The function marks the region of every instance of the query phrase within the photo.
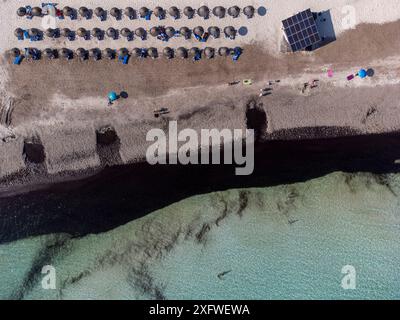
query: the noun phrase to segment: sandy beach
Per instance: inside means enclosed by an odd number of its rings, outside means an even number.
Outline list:
[[[180,38],[172,39],[168,45],[172,47],[242,46],[244,54],[236,64],[229,58],[218,57],[194,63],[190,60],[147,59],[143,61],[132,59],[127,66],[114,61],[62,61],[58,60],[25,61],[19,66],[12,65],[5,52],[13,47],[34,46],[38,48],[110,48],[154,46],[160,50],[166,45],[154,39],[145,40],[145,45],[138,40],[127,43],[125,39],[96,41],[76,40],[68,43],[59,39],[45,39],[34,44],[19,42],[13,34],[15,28],[42,28],[40,17],[29,20],[17,17],[16,10],[21,4],[7,1],[0,7],[1,25],[4,35],[0,41],[1,60],[0,71],[0,113],[11,109],[9,123],[0,125],[0,184],[3,191],[17,186],[76,178],[84,172],[92,174],[102,169],[105,165],[126,164],[143,161],[146,148],[145,134],[152,128],[165,128],[170,120],[177,120],[180,128],[246,129],[246,112],[250,101],[254,101],[260,111],[266,115],[264,139],[299,139],[298,129],[330,127],[350,129],[351,134],[368,134],[392,132],[400,130],[400,93],[398,89],[400,80],[400,41],[398,35],[400,14],[397,1],[303,1],[237,1],[238,6],[250,5],[267,8],[265,16],[257,15],[251,20],[242,15],[238,18],[182,19],[175,20],[168,18],[164,21],[126,20],[117,21],[110,19],[101,23],[96,19],[60,22],[60,28],[95,27],[135,28],[141,26],[148,28],[160,24],[178,27],[210,26],[246,28],[248,33],[233,41],[225,38],[213,39],[206,44]],[[329,10],[337,40],[315,51],[290,54],[280,52],[282,41],[281,21],[289,16],[309,7],[316,12]],[[110,149],[106,157],[101,154],[95,132],[106,126],[112,127],[118,137],[118,147],[116,152]],[[26,157],[25,142],[33,140],[44,155],[42,163],[33,163]],[[353,5],[357,19],[353,29],[345,28],[342,22],[344,7]],[[107,107],[106,95],[111,90],[128,92],[128,98],[120,100],[112,107]],[[345,77],[356,72],[361,68],[373,69],[373,76],[363,80],[357,78],[349,83]],[[258,97],[259,90],[273,80],[281,80],[272,85],[273,93],[266,97]],[[302,94],[301,88],[304,83],[318,78],[318,87]],[[167,8],[172,4],[166,1],[142,2],[136,4],[138,8],[143,5],[152,8],[158,4]],[[171,113],[156,120],[152,111],[167,106]],[[228,82],[239,81],[252,78],[253,84],[228,86]],[[105,8],[112,7],[100,1],[88,1],[85,5],[91,8],[101,5]],[[197,8],[200,4],[195,1],[186,1],[178,6],[190,5]],[[79,1],[65,1],[62,5],[79,6]],[[123,9],[130,2],[119,0],[117,5]],[[333,78],[327,76],[326,69],[333,69]],[[223,0],[220,5],[230,7],[231,2]],[[337,130],[331,137],[342,134],[344,130]],[[32,0],[33,5],[41,2]]]

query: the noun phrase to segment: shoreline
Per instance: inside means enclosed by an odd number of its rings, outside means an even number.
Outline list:
[[[307,181],[337,171],[352,173],[361,172],[375,174],[378,182],[385,185],[385,174],[400,172],[400,167],[394,163],[400,158],[400,131],[389,134],[352,136],[337,138],[298,140],[276,140],[264,141],[256,146],[255,160],[255,170],[252,176],[244,177],[234,176],[234,166],[183,166],[179,165],[159,166],[151,166],[143,162],[124,166],[109,167],[94,175],[81,180],[58,183],[43,189],[1,199],[0,212],[3,218],[1,229],[0,244],[32,236],[53,233],[67,233],[74,237],[79,237],[92,233],[101,233],[144,216],[156,210],[194,195],[239,188],[264,187]]]

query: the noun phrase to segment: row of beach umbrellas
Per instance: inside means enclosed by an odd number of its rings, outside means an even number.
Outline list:
[[[222,57],[226,57],[232,55],[234,51],[234,49],[226,47],[221,47],[217,49],[209,47],[202,49],[195,47],[189,49],[182,47],[175,49],[169,47],[165,47],[160,54],[156,47],[155,48],[135,48],[131,51],[126,48],[122,48],[115,50],[108,48],[101,50],[98,48],[94,48],[89,50],[82,48],[78,48],[75,52],[67,48],[56,49],[48,48],[41,51],[41,54],[50,59],[56,58],[58,57],[70,59],[75,56],[82,59],[86,59],[91,57],[97,60],[103,57],[104,58],[113,59],[117,56],[122,57],[130,55],[134,57],[145,57],[158,58],[161,54],[165,57],[169,59],[176,57],[184,59],[188,58],[190,56],[195,56],[200,53],[203,53],[205,57],[210,59],[215,57],[217,54]],[[23,52],[17,48],[10,49],[11,56],[16,57],[20,56]],[[29,54],[32,50],[24,50],[25,54]],[[35,49],[36,52],[40,50]]]
[[[176,19],[180,18],[181,14],[181,10],[177,7],[172,5],[168,10],[158,6],[152,10],[146,7],[142,7],[137,11],[131,7],[124,8],[124,10],[114,7],[108,13],[114,18],[119,19],[124,15],[131,19],[135,18],[138,16],[142,18],[150,17],[152,13],[159,18],[166,17],[167,14]],[[232,6],[228,8],[217,6],[212,9],[206,6],[202,6],[196,10],[189,6],[188,6],[183,9],[183,15],[189,18],[193,18],[196,14],[206,19],[210,17],[211,13],[216,17],[223,18],[228,15],[234,18],[238,17],[242,10],[239,6]],[[79,13],[79,15],[85,18],[90,18],[94,12],[95,15],[103,20],[108,12],[105,9],[98,7],[93,10],[91,10],[86,7],[81,7],[77,10],[67,6],[62,9],[63,16],[74,17]],[[250,18],[254,17],[255,9],[253,6],[247,6],[243,8],[243,14]],[[42,16],[42,9],[39,7],[33,7],[30,13],[33,16]],[[17,11],[18,16],[22,17],[26,15],[27,11],[26,7],[20,7]]]
[[[192,33],[200,37],[204,35],[206,31],[203,27],[199,26],[192,30],[187,27],[182,27],[178,30],[172,27],[153,27],[148,31],[142,27],[132,30],[125,28],[118,30],[114,28],[109,28],[104,31],[98,28],[93,28],[91,31],[84,28],[80,28],[75,31],[73,31],[67,28],[59,29],[54,29],[50,28],[44,31],[45,36],[52,38],[57,36],[70,37],[76,33],[77,36],[85,38],[90,35],[94,37],[99,38],[106,34],[109,38],[116,39],[119,34],[127,38],[136,35],[144,40],[148,33],[154,37],[158,37],[161,33],[165,33],[169,37],[173,37],[178,34],[185,37],[187,39],[189,39]],[[216,38],[220,37],[221,31],[220,27],[212,26],[207,29],[208,34]],[[227,37],[234,37],[238,31],[233,26],[226,26],[223,31]],[[27,30],[29,37],[35,37],[44,34],[40,29],[32,28]],[[20,39],[24,37],[25,30],[18,28],[14,30],[14,35]]]

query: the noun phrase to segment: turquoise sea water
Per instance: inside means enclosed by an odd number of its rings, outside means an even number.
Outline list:
[[[63,234],[35,237],[0,246],[0,298],[49,299],[152,299],[156,298],[177,299],[342,299],[354,298],[365,299],[400,299],[400,175],[385,175],[333,173],[325,177],[298,184],[264,188],[235,190],[196,196],[172,205],[106,233],[75,239]],[[53,265],[56,271],[57,290],[44,290],[41,285],[43,265]],[[356,269],[356,290],[344,290],[340,284],[344,275],[341,271],[348,264]]]

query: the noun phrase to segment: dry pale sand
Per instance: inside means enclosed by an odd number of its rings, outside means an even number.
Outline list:
[[[267,118],[265,138],[280,138],[275,134],[283,130],[310,127],[338,127],[349,128],[359,133],[378,133],[400,130],[399,54],[400,44],[398,33],[400,21],[381,24],[361,24],[354,30],[343,31],[336,41],[312,53],[281,55],[267,50],[258,33],[244,48],[244,55],[238,63],[222,58],[196,63],[189,61],[164,59],[140,61],[132,59],[127,67],[113,61],[87,62],[69,61],[52,61],[26,62],[16,68],[4,58],[2,70],[7,74],[7,80],[4,84],[12,111],[10,128],[0,130],[0,148],[8,151],[0,153],[0,178],[9,177],[2,182],[9,187],[10,177],[22,178],[32,168],[39,170],[42,182],[55,174],[71,175],[73,171],[89,168],[96,170],[105,164],[96,145],[96,130],[105,126],[112,126],[117,133],[119,148],[111,162],[123,164],[142,160],[147,146],[145,136],[148,130],[155,127],[166,128],[168,120],[178,120],[179,128],[245,128],[247,104],[253,99]],[[38,135],[45,152],[44,168],[39,169],[28,162],[23,154],[23,140]],[[364,80],[346,81],[346,76],[362,67],[375,69],[374,77]],[[106,107],[106,93],[111,90],[128,92],[129,98],[118,101],[111,109]],[[273,95],[258,99],[258,90],[266,85],[268,80],[282,80],[273,86]],[[299,89],[303,83],[313,79],[319,79],[319,87],[303,95]],[[154,119],[153,110],[161,107],[168,107],[172,112],[161,119]],[[252,78],[253,86],[238,85],[229,87],[227,82]],[[328,78],[322,70],[327,67],[334,68],[335,78]]]

